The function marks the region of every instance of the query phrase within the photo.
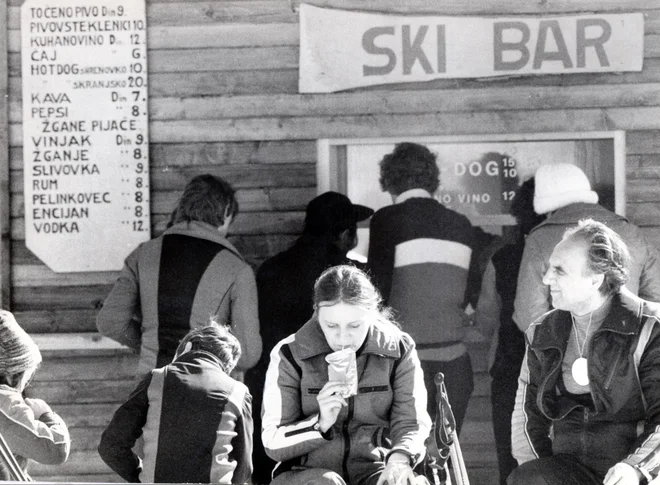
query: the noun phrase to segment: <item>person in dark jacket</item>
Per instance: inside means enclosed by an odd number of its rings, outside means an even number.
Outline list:
[[[536,185],[534,203],[535,211],[540,214],[548,214],[547,218],[532,230],[526,240],[517,286],[518,288],[514,305],[514,320],[521,330],[525,331],[528,326],[551,308],[551,297],[548,287],[541,282],[546,271],[550,255],[566,229],[575,225],[580,219],[590,218],[603,223],[616,232],[625,242],[632,256],[632,261],[629,269],[630,277],[626,285],[627,289],[641,298],[651,301],[660,301],[660,262],[656,247],[648,241],[640,229],[625,218],[598,204],[598,194],[591,189],[591,185],[585,173],[575,165],[567,163],[541,165],[534,176]]]
[[[456,420],[457,430],[460,430],[473,388],[473,374],[471,360],[463,341],[469,321],[464,309],[470,269],[476,260],[473,251],[479,233],[465,216],[445,207],[433,197],[439,185],[439,170],[435,155],[425,146],[413,143],[401,143],[380,161],[380,182],[382,189],[392,196],[394,204],[378,210],[371,219],[367,270],[388,305],[394,310],[396,319],[415,340],[424,373],[429,398],[428,411],[433,418],[436,414],[434,377],[439,371],[444,373],[448,395]]]
[[[264,392],[262,439],[268,454],[279,462],[272,485],[370,485],[426,483],[424,476],[416,477],[412,469],[422,461],[431,423],[426,410],[426,391],[413,340],[393,323],[388,310],[382,307],[380,295],[363,272],[353,266],[336,266],[325,271],[314,286],[314,315],[303,327],[280,342],[272,352]],[[335,365],[341,366],[339,371],[332,371]]]
[[[280,340],[300,329],[313,315],[313,284],[324,270],[335,265],[357,263],[347,257],[347,253],[357,245],[357,223],[369,218],[373,213],[373,209],[352,203],[345,195],[335,192],[326,192],[308,202],[303,233],[290,248],[265,261],[257,272],[260,329],[263,341],[263,354],[258,364],[247,373],[245,382],[255,395],[254,408],[260,410],[262,393],[270,352]],[[268,483],[275,463],[265,454],[260,438],[256,436],[254,449],[255,483]],[[259,427],[260,419],[255,415],[255,428]]]
[[[515,218],[517,223],[515,240],[496,251],[485,270],[475,319],[479,327],[496,330],[489,355],[494,355],[490,366],[491,384],[491,399],[494,433],[501,485],[505,485],[507,477],[517,465],[511,451],[511,419],[514,407],[520,369],[525,351],[524,335],[515,324],[512,317],[518,276],[526,235],[546,217],[536,214],[533,207],[534,187],[534,179],[530,178],[519,187],[511,204],[510,212]]]
[[[569,229],[553,251],[543,281],[549,288],[554,309],[533,323],[526,332],[527,348],[520,375],[512,426],[513,452],[520,465],[508,478],[508,485],[637,485],[657,478],[660,459],[660,323],[656,304],[647,302],[622,289],[629,276],[630,254],[621,238],[603,223],[583,219],[577,227]]]
[[[127,257],[120,275],[98,314],[96,323],[100,333],[124,345],[140,350],[138,373],[140,377],[152,370],[170,363],[181,339],[192,329],[206,326],[211,319],[229,325],[241,344],[242,356],[236,368],[243,372],[255,365],[261,354],[255,277],[251,267],[226,237],[230,225],[238,213],[238,203],[232,186],[221,178],[208,174],[195,176],[186,186],[172,214],[168,229],[159,237],[142,244]]]
[[[251,397],[245,385],[229,377],[240,356],[240,346],[236,338],[224,327],[211,325],[190,332],[181,342],[172,363],[149,373],[140,383],[129,398],[116,412],[102,436],[98,451],[103,460],[121,477],[128,482],[245,484],[251,477],[252,428]],[[144,458],[140,459],[131,449],[140,436],[144,436]]]

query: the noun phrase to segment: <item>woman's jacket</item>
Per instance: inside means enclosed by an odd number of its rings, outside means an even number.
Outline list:
[[[268,456],[279,462],[274,474],[299,466],[328,469],[339,473],[348,483],[359,484],[367,477],[383,468],[387,456],[394,451],[404,452],[417,464],[425,454],[425,441],[429,435],[431,421],[426,411],[427,397],[421,369],[413,341],[409,336],[390,324],[374,323],[357,357],[358,377],[358,394],[347,399],[348,405],[343,407],[333,427],[323,434],[315,428],[319,418],[318,393],[328,380],[326,357],[331,351],[318,322],[314,316],[299,331],[283,340],[273,349],[266,379],[263,401],[262,440]]]

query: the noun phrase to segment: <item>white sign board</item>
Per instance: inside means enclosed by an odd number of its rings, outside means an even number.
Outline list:
[[[328,9],[300,4],[300,59],[299,90],[304,93],[325,92],[378,84],[426,81],[441,78],[461,78],[627,71],[641,71],[643,62],[644,17],[642,13],[622,14],[589,14],[554,17],[524,17],[498,18],[389,15]]]
[[[56,272],[104,271],[121,269],[123,260],[132,249],[150,237],[146,19],[145,0],[62,0],[51,4],[37,0],[28,0],[21,6],[25,225],[26,246]]]

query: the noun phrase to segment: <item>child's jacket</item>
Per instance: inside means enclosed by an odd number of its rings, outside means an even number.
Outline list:
[[[46,412],[37,418],[31,408],[27,405],[20,392],[13,388],[5,385],[0,385],[0,431],[23,471],[27,474],[28,458],[41,463],[54,465],[63,463],[68,457],[70,449],[70,437],[66,426],[62,419],[54,412]],[[10,480],[9,472],[0,463],[0,480]]]
[[[130,482],[246,483],[251,475],[252,431],[251,397],[246,386],[230,377],[223,371],[217,358],[211,354],[201,351],[192,351],[182,355],[171,364],[154,370],[143,379],[129,398],[115,413],[108,427],[102,435],[99,452],[103,460],[124,479]],[[136,440],[144,433],[144,460],[140,460],[132,450]]]

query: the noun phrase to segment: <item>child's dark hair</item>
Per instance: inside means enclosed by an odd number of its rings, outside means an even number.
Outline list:
[[[195,329],[189,332],[181,341],[177,349],[176,354],[178,356],[186,352],[186,347],[190,342],[191,346],[190,351],[204,351],[216,356],[220,361],[223,369],[228,375],[234,369],[240,357],[241,353],[240,345],[236,337],[231,334],[228,327],[213,323],[205,327]]]
[[[181,222],[201,221],[216,227],[223,226],[225,219],[225,214],[233,218],[237,215],[239,208],[234,189],[230,184],[221,178],[208,174],[195,176],[186,186],[177,206],[171,215],[170,226]]]

